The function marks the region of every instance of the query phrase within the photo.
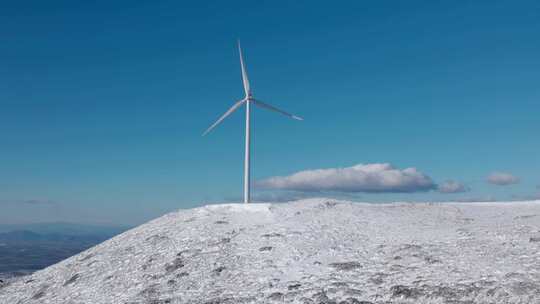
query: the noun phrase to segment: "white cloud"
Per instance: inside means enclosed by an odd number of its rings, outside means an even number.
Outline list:
[[[470,188],[462,183],[455,181],[449,180],[449,181],[442,182],[444,183],[438,185],[437,190],[441,193],[459,193],[466,192],[470,191]]]
[[[486,179],[488,183],[496,185],[506,185],[515,184],[519,183],[519,178],[509,173],[499,172],[495,172],[491,174]]]
[[[309,192],[333,191],[340,192],[367,192],[371,193],[392,192],[416,192],[433,190],[437,187],[433,182],[430,177],[420,172],[415,168],[398,169],[387,163],[375,163],[373,164],[359,164],[351,167],[308,170],[298,172],[288,176],[281,176],[268,178],[258,182],[257,186],[264,189],[273,189]]]

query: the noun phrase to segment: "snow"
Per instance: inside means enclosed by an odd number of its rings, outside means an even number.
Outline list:
[[[0,288],[0,303],[65,303],[69,304],[92,303],[209,303],[445,303],[540,303],[540,201],[497,203],[406,203],[384,204],[354,203],[329,199],[311,199],[278,204],[223,204],[173,212],[135,228],[79,254],[31,275],[11,281]]]
[[[216,211],[220,209],[224,209],[231,212],[270,212],[271,204],[267,203],[252,203],[248,204],[222,204],[210,205],[200,208],[200,210]]]

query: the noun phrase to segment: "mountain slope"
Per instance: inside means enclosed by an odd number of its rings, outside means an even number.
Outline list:
[[[320,199],[312,199],[287,204],[214,205],[171,213],[126,232],[69,259],[0,287],[0,303],[211,303],[536,303],[540,303],[540,201],[515,203],[375,204],[362,204]]]

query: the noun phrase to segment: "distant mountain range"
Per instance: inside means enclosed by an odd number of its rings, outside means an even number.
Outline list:
[[[32,231],[26,230],[17,230],[13,231],[0,233],[0,243],[25,242],[64,242],[73,241],[78,242],[83,241],[90,242],[94,241],[99,242],[107,239],[116,234],[100,234],[78,235],[69,235],[54,233],[56,234],[42,234],[36,233]]]
[[[0,233],[25,230],[41,234],[56,234],[71,235],[75,236],[80,235],[115,235],[130,228],[129,226],[124,226],[120,225],[116,226],[110,225],[97,225],[79,224],[63,222],[52,222],[50,223],[41,223],[19,224],[0,224]]]
[[[84,225],[68,223],[38,223],[36,224],[12,225],[0,225],[0,278],[27,274],[46,267],[89,248],[106,240],[122,232],[126,231],[130,227],[118,226],[110,226]]]

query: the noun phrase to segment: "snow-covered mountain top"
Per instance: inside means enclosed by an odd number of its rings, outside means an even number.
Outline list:
[[[501,203],[424,203],[364,204],[324,199],[311,199],[283,204],[235,204],[213,205],[170,213],[126,232],[69,259],[0,287],[0,303],[64,303],[68,304],[91,303],[209,303],[510,303],[540,303],[540,201]]]

